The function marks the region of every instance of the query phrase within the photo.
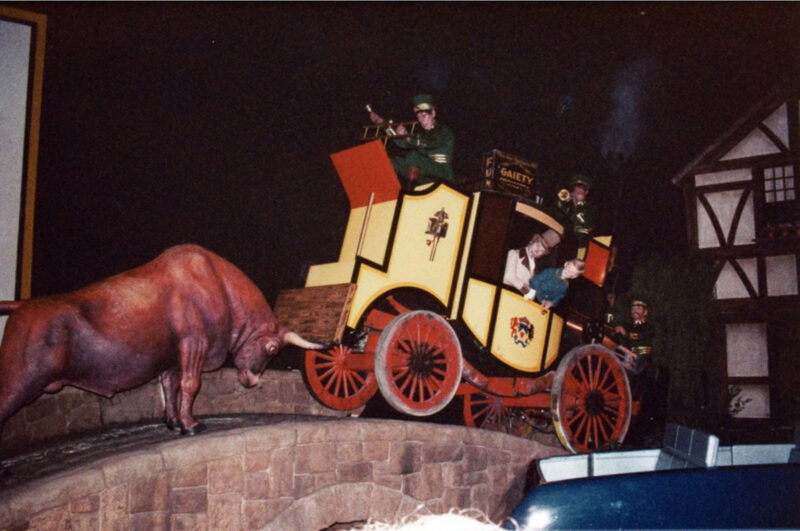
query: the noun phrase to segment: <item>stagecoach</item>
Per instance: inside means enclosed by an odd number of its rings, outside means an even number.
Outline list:
[[[465,424],[529,437],[534,428],[554,430],[563,445],[575,453],[616,447],[625,437],[634,407],[629,382],[609,339],[595,332],[612,251],[609,238],[594,238],[585,250],[586,273],[570,287],[569,303],[549,310],[502,283],[507,251],[524,246],[533,233],[546,233],[551,240],[566,242],[565,228],[546,209],[541,195],[500,188],[488,178],[463,186],[439,182],[403,190],[394,173],[382,140],[368,139],[355,147],[330,155],[350,202],[350,212],[337,262],[311,265],[302,288],[281,291],[274,308],[281,321],[307,337],[331,345],[326,350],[304,352],[304,375],[310,391],[323,404],[342,411],[360,408],[379,392],[394,409],[407,415],[425,417],[441,411],[459,395]],[[559,265],[569,257],[559,244],[549,256],[550,265]]]

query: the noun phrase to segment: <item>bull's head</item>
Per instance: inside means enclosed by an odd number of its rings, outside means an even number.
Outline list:
[[[260,376],[266,368],[270,360],[284,347],[289,344],[305,349],[322,349],[326,346],[306,340],[299,335],[274,321],[270,321],[261,326],[250,335],[238,351],[234,353],[234,364],[237,368],[240,383],[245,387],[253,387],[258,384]]]

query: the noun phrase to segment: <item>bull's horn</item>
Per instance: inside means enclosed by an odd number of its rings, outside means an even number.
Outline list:
[[[311,342],[303,338],[298,334],[292,331],[290,331],[285,334],[284,338],[287,343],[292,344],[301,348],[313,350],[320,350],[325,348],[325,345],[320,344]]]

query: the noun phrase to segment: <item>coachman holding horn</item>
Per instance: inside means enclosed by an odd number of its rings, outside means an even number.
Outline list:
[[[569,180],[569,188],[561,190],[558,195],[557,207],[559,211],[560,220],[572,229],[579,248],[578,258],[583,258],[581,249],[586,247],[592,236],[598,217],[597,207],[586,200],[591,186],[591,181],[585,175],[576,174]]]
[[[402,154],[389,158],[400,180],[410,187],[437,179],[454,182],[452,163],[454,137],[452,131],[447,127],[436,122],[436,112],[432,96],[428,94],[418,94],[413,99],[413,109],[421,131],[409,136],[407,129],[401,124],[396,126],[395,130],[397,137],[393,139],[394,144],[403,150]],[[390,123],[370,109],[370,118],[373,123],[383,126]]]

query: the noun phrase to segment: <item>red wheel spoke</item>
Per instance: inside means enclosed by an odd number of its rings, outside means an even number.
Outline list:
[[[321,373],[317,373],[319,374],[319,378],[320,380],[324,380],[337,374],[335,367],[331,367]]]
[[[492,409],[490,404],[486,404],[485,406],[481,407],[473,412],[473,416],[476,420],[485,416],[488,417]],[[484,423],[485,421],[487,419],[484,419]]]
[[[345,374],[345,378],[349,385],[348,389],[344,392],[347,397],[351,396],[351,388],[354,394],[360,386],[357,380],[360,376],[354,372],[348,372]]]
[[[418,376],[416,379],[419,401],[422,402],[426,401],[425,389],[426,387],[424,378]]]
[[[331,386],[333,386],[334,385],[337,378],[334,376],[335,377],[325,378],[320,378],[320,381],[325,381],[324,387],[323,387],[325,391],[330,392]]]
[[[571,378],[575,380],[581,387],[586,387],[590,385],[590,377],[586,373],[581,363],[580,362],[576,364],[576,371],[580,374],[570,374]]]
[[[361,371],[348,371],[347,374],[350,375],[354,382],[357,384],[356,387],[363,385],[366,381],[366,377],[364,375]]]
[[[441,381],[437,379],[432,377],[428,377],[423,380],[426,388],[428,391],[429,397],[434,397],[440,391],[441,387],[440,383]]]
[[[409,375],[409,371],[406,369],[403,374],[393,378],[395,385],[400,393],[404,394],[406,389],[413,379],[413,376]],[[398,384],[398,380],[402,380],[399,386]]]
[[[405,377],[410,373],[410,369],[406,366],[398,366],[391,371],[392,380],[396,382],[396,381],[401,379]]]
[[[615,385],[614,376],[613,372],[610,367],[606,367],[599,379],[596,388],[599,390],[607,389],[608,387],[612,387]]]
[[[326,360],[331,363],[335,361],[337,357],[336,355],[323,352],[317,352],[316,354],[316,358],[318,359],[322,359]]]

